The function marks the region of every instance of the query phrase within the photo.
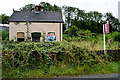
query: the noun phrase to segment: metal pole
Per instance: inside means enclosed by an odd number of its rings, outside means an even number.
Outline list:
[[[104,55],[106,53],[105,46],[105,32],[104,35]]]
[[[104,27],[104,23],[103,26],[103,32],[104,44],[104,55],[106,53],[105,48],[105,36]]]

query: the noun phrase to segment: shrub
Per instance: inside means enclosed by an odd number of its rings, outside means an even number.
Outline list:
[[[64,32],[64,34],[68,34],[72,37],[73,36],[78,36],[78,32],[77,34],[78,30],[79,29],[75,26],[73,26],[71,27]]]
[[[64,64],[73,66],[73,67],[78,65],[82,66],[86,65],[90,67],[93,67],[97,65],[98,64],[102,64],[102,65],[106,62],[104,57],[96,55],[96,53],[91,52],[87,51],[89,50],[84,48],[79,47],[76,45],[70,43],[66,41],[62,42],[29,42],[19,42],[21,43],[10,42],[8,41],[4,46],[3,44],[2,52],[3,56],[2,57],[2,69],[5,76],[8,75],[7,72],[14,71],[14,69],[17,69],[18,71],[17,75],[18,74],[22,73],[26,70],[30,69],[35,70],[33,69],[45,70],[44,72],[46,73],[46,71],[45,69],[49,69],[51,65],[57,67],[59,63],[64,63]],[[23,75],[25,74],[20,74]]]
[[[112,36],[115,41],[120,41],[120,32],[119,32],[116,31],[112,33]]]
[[[4,39],[8,38],[7,41],[9,38],[9,30],[5,29],[6,30],[2,31],[2,40],[6,40]]]
[[[89,53],[87,49],[83,49],[73,44],[68,43],[70,42],[64,41],[66,42],[51,42],[51,43],[46,42],[42,43],[44,42],[33,43],[35,42],[29,43],[24,42],[18,43],[8,43],[5,45],[3,45],[2,53],[3,55],[3,68],[6,68],[6,65],[8,68],[8,65],[11,67],[15,68],[23,66],[26,67],[34,68],[37,67],[37,68],[48,67],[51,65],[54,65],[58,63],[56,62],[62,62],[62,61],[66,63],[67,64],[75,65],[79,64],[88,64],[88,62],[86,63],[86,61],[93,60],[96,64],[95,59],[97,59],[93,57],[95,57],[95,54]]]

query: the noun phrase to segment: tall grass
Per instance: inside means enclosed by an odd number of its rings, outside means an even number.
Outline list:
[[[103,50],[104,48],[103,34],[99,34],[93,33],[92,32],[88,30],[84,31],[85,30],[82,30],[78,31],[78,36],[74,36],[70,37],[69,34],[65,34],[63,35],[63,39],[68,41],[72,44],[76,44],[76,45],[81,47],[84,48],[88,48],[90,50]],[[120,44],[119,40],[120,42],[119,36],[120,32],[112,32],[114,33],[109,33],[105,34],[106,38],[105,36],[106,44],[106,49],[111,49],[115,50],[116,49],[120,49]],[[111,41],[111,45],[108,41],[110,38],[112,42]]]
[[[81,66],[80,65],[74,66],[66,64],[60,63],[56,66],[51,65],[49,68],[39,69],[36,68],[32,70],[33,69],[29,69],[23,72],[20,72],[19,69],[16,69],[7,73],[9,75],[3,75],[4,78],[8,77],[11,78],[52,78],[59,77],[63,77],[78,76],[76,77],[84,75],[103,74],[117,73],[120,72],[120,69],[119,71],[118,66],[119,68],[118,63],[112,62],[113,63],[105,64],[106,65],[101,65],[99,64],[93,67],[91,67],[87,65]]]
[[[78,42],[72,41],[69,43],[74,44],[83,48],[88,48],[90,50],[104,50],[104,42],[103,41],[99,41],[96,43],[95,43],[92,41],[84,41]],[[107,42],[106,45],[106,49],[113,50],[120,49],[120,45],[119,47],[120,42],[114,41],[111,45],[111,47]]]

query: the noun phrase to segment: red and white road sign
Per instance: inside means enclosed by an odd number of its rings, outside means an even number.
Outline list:
[[[104,32],[105,33],[109,33],[109,23],[108,20],[106,24],[103,24]]]

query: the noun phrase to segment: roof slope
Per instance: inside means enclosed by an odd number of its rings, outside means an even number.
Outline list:
[[[15,22],[19,21],[19,22],[23,21],[22,22],[26,21],[35,22],[63,22],[62,17],[62,15],[58,12],[44,12],[40,11],[39,13],[35,13],[34,11],[15,11],[12,15],[9,20],[9,22]]]

